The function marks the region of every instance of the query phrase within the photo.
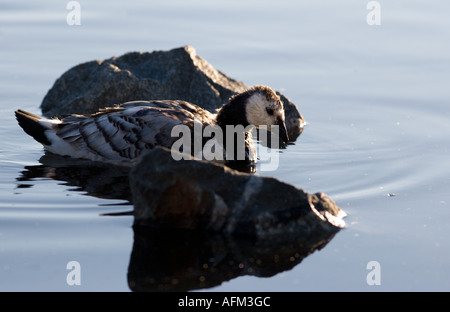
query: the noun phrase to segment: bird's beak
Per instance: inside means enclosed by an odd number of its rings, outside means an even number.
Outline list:
[[[277,123],[277,124],[279,127],[279,136],[282,143],[287,144],[289,140],[289,139],[285,123],[284,122],[281,118],[278,118]]]

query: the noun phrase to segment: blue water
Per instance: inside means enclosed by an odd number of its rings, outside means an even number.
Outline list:
[[[199,55],[224,73],[249,85],[266,84],[281,92],[296,103],[307,122],[304,132],[294,144],[280,154],[280,166],[276,171],[263,173],[312,192],[325,192],[347,213],[346,228],[340,231],[325,248],[312,254],[292,269],[268,278],[245,276],[232,279],[208,290],[221,291],[450,291],[450,154],[450,34],[449,3],[440,1],[381,1],[381,25],[369,26],[366,21],[368,1],[228,1],[219,3],[208,1],[170,1],[145,3],[131,0],[121,4],[113,4],[108,1],[80,1],[81,26],[69,26],[66,21],[68,2],[45,0],[38,3],[22,1],[2,1],[0,8],[0,291],[129,291],[127,272],[133,243],[132,216],[105,216],[101,214],[128,211],[132,209],[125,199],[103,196],[84,190],[51,171],[41,173],[43,148],[20,129],[14,118],[14,109],[21,108],[40,115],[40,102],[56,79],[68,69],[82,62],[118,56],[130,51],[167,50],[186,45],[192,45]],[[66,281],[68,261],[79,261],[81,268],[81,286],[69,286]],[[366,281],[368,261],[379,261],[381,273],[381,285],[370,286]]]

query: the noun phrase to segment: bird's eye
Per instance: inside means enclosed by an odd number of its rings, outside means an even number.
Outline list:
[[[274,112],[272,108],[266,108],[266,110],[269,115],[273,115],[274,113]]]

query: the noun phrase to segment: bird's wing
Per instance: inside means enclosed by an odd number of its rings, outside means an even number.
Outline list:
[[[142,106],[160,108],[175,109],[181,111],[186,111],[190,113],[198,120],[205,124],[213,124],[215,119],[215,114],[212,113],[198,106],[188,102],[179,100],[155,100],[151,101],[133,101],[127,102],[123,104],[118,107],[112,109],[128,108]]]
[[[171,133],[174,126],[184,124],[192,127],[195,118],[194,114],[182,109],[176,109],[172,107],[160,107],[136,105],[127,105],[119,107],[106,109],[99,113],[89,116],[73,116],[63,119],[56,134],[65,142],[70,144],[77,151],[89,151],[91,159],[100,158],[115,160],[133,159],[139,156],[145,150],[150,149],[157,145],[170,148],[177,137],[172,137]]]

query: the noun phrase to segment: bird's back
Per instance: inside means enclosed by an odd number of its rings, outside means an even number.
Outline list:
[[[64,118],[51,129],[44,132],[51,144],[44,145],[47,150],[56,154],[99,161],[124,161],[136,159],[145,151],[158,145],[170,148],[178,138],[171,135],[173,127],[177,125],[185,125],[192,129],[195,121],[204,125],[213,124],[215,115],[190,103],[179,101],[133,101],[116,107],[104,109],[94,115],[72,115]]]

